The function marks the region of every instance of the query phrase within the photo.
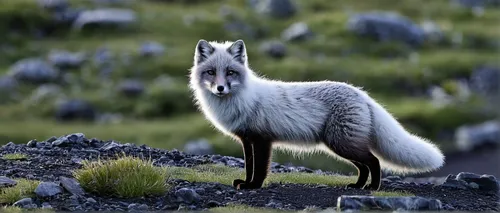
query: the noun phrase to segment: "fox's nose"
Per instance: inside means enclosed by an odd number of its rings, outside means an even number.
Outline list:
[[[220,93],[221,92],[224,90],[224,86],[220,86],[222,85],[218,86],[217,85],[217,89]]]

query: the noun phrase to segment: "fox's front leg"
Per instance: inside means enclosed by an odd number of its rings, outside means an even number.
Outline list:
[[[253,145],[253,156],[254,160],[253,165],[254,167],[253,172],[253,176],[250,182],[245,182],[240,184],[235,187],[238,189],[256,189],[261,188],[268,174],[270,163],[271,162],[272,146],[271,141],[256,141]],[[247,176],[248,178],[248,173]]]
[[[242,146],[244,154],[245,167],[246,173],[246,180],[236,179],[233,182],[233,186],[237,188],[240,184],[245,183],[249,183],[253,180],[252,179],[254,171],[254,156],[253,147],[250,141],[246,140],[242,140]]]

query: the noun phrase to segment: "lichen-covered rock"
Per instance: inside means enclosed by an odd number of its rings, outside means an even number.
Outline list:
[[[482,95],[496,97],[500,92],[500,68],[495,66],[490,66],[486,65],[475,68],[472,72],[470,79],[471,89],[475,92]]]
[[[260,13],[265,14],[271,17],[276,18],[289,18],[293,16],[297,13],[297,8],[295,4],[292,0],[259,0],[253,5],[255,5],[255,9]]]
[[[281,37],[286,41],[301,41],[305,40],[310,39],[313,35],[312,31],[309,29],[308,25],[304,22],[298,22],[291,25],[282,32]]]
[[[195,190],[186,188],[181,188],[176,191],[175,194],[180,202],[189,203],[187,204],[199,202],[201,198],[200,195],[197,194]]]
[[[97,116],[97,112],[95,108],[89,103],[87,101],[75,99],[70,99],[72,100],[67,100],[60,103],[56,106],[56,110],[55,115],[56,119],[61,121],[80,120],[78,119],[87,120],[94,120]]]
[[[67,51],[59,50],[54,50],[49,53],[48,58],[49,62],[53,64],[54,66],[62,69],[73,68],[77,68],[81,67],[86,60],[86,55],[82,52],[77,52],[75,53]]]
[[[500,145],[500,122],[496,121],[488,121],[483,123],[474,125],[468,125],[462,126],[457,129],[455,133],[456,145],[457,149],[461,151],[470,151],[474,149],[488,144],[495,145]]]
[[[414,23],[408,18],[393,12],[383,12],[375,11],[361,14],[356,14],[350,17],[347,23],[347,29],[358,35],[372,38],[381,41],[387,41],[391,40],[396,41],[400,41],[413,46],[419,46],[425,41],[425,33],[422,28]]]
[[[143,82],[139,80],[135,79],[126,79],[124,80],[123,80],[119,83],[118,88],[119,92],[124,95],[130,97],[135,97],[139,96],[144,93],[145,87],[145,86]]]
[[[89,25],[105,26],[126,26],[135,23],[137,20],[136,14],[133,10],[125,9],[121,9],[110,8],[106,9],[101,9],[89,10],[81,12],[78,17],[73,24],[73,28],[78,29],[82,29]]]
[[[140,54],[143,56],[159,56],[163,54],[165,50],[165,48],[161,43],[153,41],[149,41],[143,43],[140,48]]]
[[[22,59],[18,61],[11,66],[8,74],[14,77],[16,80],[24,82],[35,83],[39,84],[51,82],[55,80],[58,76],[58,72],[55,68],[45,61],[41,59],[37,58],[25,58],[27,59]]]
[[[260,50],[270,56],[278,59],[285,57],[287,50],[287,49],[284,43],[280,41],[274,40],[270,41],[267,41],[262,43],[260,47]]]
[[[338,198],[337,209],[346,210],[422,210],[437,211],[443,209],[442,205],[440,200],[434,199],[430,199],[416,196],[410,197],[388,197],[366,196],[347,196],[345,195]]]

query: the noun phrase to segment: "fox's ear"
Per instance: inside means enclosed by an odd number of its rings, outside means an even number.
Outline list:
[[[227,50],[233,57],[236,61],[244,65],[247,63],[247,57],[246,48],[243,40],[240,39],[240,40],[235,41]]]
[[[196,47],[194,59],[195,64],[197,64],[201,63],[207,59],[214,51],[214,49],[206,40],[202,39],[200,39],[197,44]]]

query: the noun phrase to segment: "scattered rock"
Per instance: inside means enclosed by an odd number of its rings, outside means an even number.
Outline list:
[[[293,24],[286,29],[282,32],[281,37],[286,41],[301,41],[309,39],[313,36],[313,34],[310,30],[308,26],[305,22],[298,22]]]
[[[41,182],[37,187],[35,190],[35,194],[39,197],[45,198],[54,196],[63,192],[61,187],[57,184],[53,182]]]
[[[462,172],[456,175],[449,174],[442,186],[461,189],[465,189],[469,188],[483,190],[483,191],[498,192],[500,189],[498,182],[494,176],[490,175],[480,175],[472,173],[466,172]]]
[[[258,0],[256,4],[255,5],[255,9],[260,13],[265,14],[271,17],[276,18],[289,18],[295,15],[297,11],[295,4],[292,0]]]
[[[22,208],[27,208],[25,207],[33,205],[33,200],[30,198],[23,198],[19,200],[14,203],[13,206],[14,206]]]
[[[195,190],[186,188],[181,188],[175,192],[175,196],[177,196],[179,202],[183,202],[189,204],[199,202],[201,198],[200,195],[197,194]]]
[[[500,190],[500,188],[496,179],[493,175],[480,175],[472,173],[466,172],[461,172],[456,176],[456,180],[460,181],[464,181],[468,183],[470,187],[474,188],[476,184],[480,190],[496,192]],[[470,184],[473,183],[472,185]]]
[[[390,41],[388,40],[400,41],[413,46],[419,46],[425,41],[425,31],[409,19],[394,12],[382,12],[374,11],[376,12],[371,12],[353,15],[349,19],[347,23],[347,29],[360,36],[369,37],[381,41]]]
[[[14,77],[16,80],[24,82],[40,84],[54,81],[58,76],[58,71],[48,63],[40,59],[36,58],[25,58],[27,59],[22,59],[18,61],[11,66],[8,74]]]
[[[149,205],[143,204],[131,203],[133,204],[128,205],[128,209],[130,210],[143,211],[147,211],[149,207],[147,206]]]
[[[199,139],[199,140],[187,142],[184,147],[184,152],[188,154],[199,155],[213,154],[213,149],[211,144],[205,139]]]
[[[39,5],[43,8],[48,10],[55,11],[62,11],[66,10],[69,6],[69,4],[67,0],[38,0]]]
[[[470,8],[474,8],[495,7],[500,7],[500,0],[451,0],[452,3],[457,4],[461,6]]]
[[[120,82],[118,86],[118,89],[120,92],[122,94],[129,97],[136,97],[141,95],[144,93],[145,87],[141,80],[134,79],[125,79]]]
[[[471,89],[475,92],[482,95],[497,97],[500,92],[500,68],[492,66],[481,66],[474,69],[470,77]]]
[[[153,41],[149,41],[142,44],[140,48],[140,54],[143,56],[159,56],[163,54],[165,50],[164,46],[158,42]]]
[[[86,60],[86,56],[85,53],[81,52],[73,53],[68,51],[58,50],[54,50],[49,53],[48,57],[48,61],[56,67],[57,67],[61,69],[78,68],[82,66]]]
[[[4,176],[0,176],[0,188],[11,187],[11,186],[15,186],[17,183],[16,181],[11,179]]]
[[[286,56],[287,49],[284,43],[276,40],[274,40],[272,41],[263,42],[260,47],[260,50],[270,56],[274,58],[280,59]]]
[[[487,145],[493,145],[497,146],[500,145],[500,122],[495,120],[489,121],[479,124],[473,125],[467,125],[461,126],[456,130],[455,135],[456,146],[458,150],[463,151],[471,151],[477,148]]]
[[[408,210],[422,210],[437,211],[443,209],[442,205],[440,200],[434,199],[429,199],[417,196],[413,197],[388,197],[366,196],[356,196],[344,195],[338,198],[337,208],[338,208],[344,211],[347,210]]]
[[[55,115],[56,119],[60,121],[68,121],[81,119],[86,120],[93,120],[97,117],[97,113],[94,107],[89,103],[87,101],[75,99],[70,99],[72,100],[68,100],[64,101],[56,106]]]
[[[81,12],[78,17],[74,22],[73,27],[77,29],[82,29],[90,25],[95,26],[95,25],[100,26],[126,26],[135,23],[137,19],[135,12],[131,10],[127,9],[120,9],[111,8],[107,9],[101,9],[89,10]]]
[[[78,182],[74,179],[61,176],[59,179],[61,183],[61,184],[66,190],[74,195],[83,195],[84,193],[84,191]]]
[[[444,34],[439,25],[432,21],[423,21],[425,22],[421,23],[421,29],[422,29],[426,39],[434,43],[438,43],[444,40]]]

